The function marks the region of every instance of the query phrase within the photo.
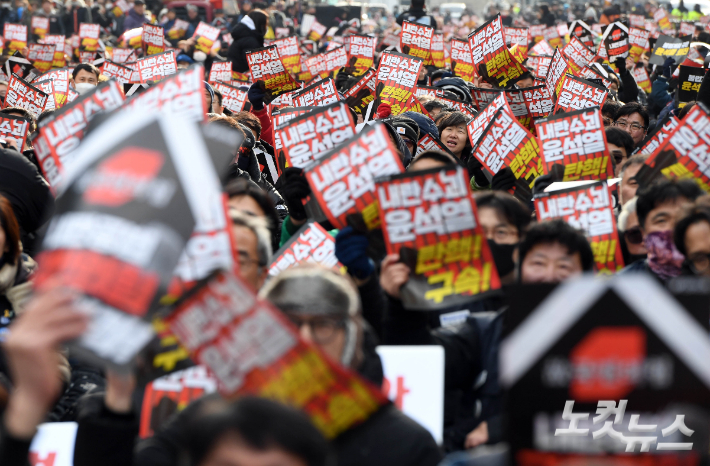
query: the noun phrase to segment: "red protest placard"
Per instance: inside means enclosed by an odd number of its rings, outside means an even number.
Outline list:
[[[554,112],[556,113],[561,110],[567,112],[598,106],[600,108],[603,106],[609,91],[602,86],[574,76],[567,76],[563,83],[559,97],[556,102]]]
[[[564,56],[559,49],[556,49],[553,56],[545,81],[550,93],[555,99],[560,95],[560,91],[565,79],[565,77],[568,73],[572,74],[572,68]]]
[[[228,399],[249,394],[279,400],[305,412],[326,438],[333,438],[354,425],[362,422],[387,402],[383,394],[366,382],[324,356],[317,347],[301,339],[296,328],[278,311],[267,302],[258,300],[250,288],[232,274],[221,273],[182,303],[167,320],[171,330],[197,363],[204,364],[217,379],[219,392]],[[308,389],[304,390],[303,380],[308,380]]]
[[[247,99],[247,92],[225,83],[217,82],[212,85],[213,87],[221,92],[222,96],[222,106],[233,113],[237,113],[243,110]]]
[[[41,16],[33,15],[31,19],[31,28],[32,34],[38,36],[42,39],[49,31],[49,18]]]
[[[368,69],[373,67],[374,63],[374,57],[377,41],[376,37],[356,34],[346,37],[346,47],[348,54],[348,68],[352,71],[351,75],[360,76],[366,73]]]
[[[195,48],[209,55],[212,48],[215,43],[219,38],[220,33],[220,29],[209,25],[206,23],[201,21],[195,30],[193,37],[196,41]]]
[[[78,146],[84,136],[84,132],[89,122],[98,113],[104,110],[108,111],[118,108],[123,104],[124,96],[120,85],[115,81],[109,81],[98,86],[95,91],[82,95],[53,114],[51,118],[42,121],[39,130],[39,135],[33,142],[38,162],[46,179],[52,187],[56,187],[68,165],[72,163],[72,154]]]
[[[570,26],[569,31],[570,38],[574,36],[575,37],[579,38],[582,43],[586,46],[590,48],[594,48],[594,38],[597,34],[583,21],[578,20],[573,22]]]
[[[361,214],[366,226],[371,230],[379,226],[379,217],[376,202],[374,179],[380,176],[394,175],[404,171],[404,167],[396,149],[391,140],[384,124],[366,125],[361,132],[347,142],[324,154],[320,155],[317,161],[305,169],[305,175],[311,187],[313,195],[328,219],[335,228],[345,228],[349,223],[347,219],[350,214]]]
[[[166,77],[177,73],[177,68],[175,54],[172,50],[164,53],[153,55],[138,59],[137,63],[140,74],[140,82],[143,83],[155,82],[161,80]]]
[[[644,28],[645,20],[644,16],[642,15],[630,14],[628,16],[629,23],[631,27],[636,28]]]
[[[364,74],[356,84],[346,91],[344,95],[347,105],[357,113],[364,115],[369,104],[375,99],[376,79],[376,73],[374,70],[370,70]]]
[[[606,182],[600,181],[595,183],[556,191],[539,193],[535,197],[535,211],[539,222],[554,219],[561,219],[575,228],[584,232],[594,253],[595,271],[606,274],[613,274],[624,267],[623,259],[613,209],[613,200]]]
[[[317,222],[308,222],[302,227],[274,254],[274,258],[269,265],[269,276],[273,277],[287,269],[303,263],[315,263],[325,267],[339,269],[343,267],[334,255],[335,245],[335,239]]]
[[[595,53],[582,43],[578,37],[574,36],[570,38],[569,43],[562,48],[562,52],[571,64],[575,66],[574,72],[576,73],[593,60]]]
[[[415,156],[417,156],[424,151],[433,150],[441,151],[446,153],[450,153],[449,149],[445,146],[439,140],[434,138],[429,134],[425,134],[425,136],[420,139],[418,143]]]
[[[511,169],[516,179],[516,183],[510,191],[523,202],[528,202],[532,197],[532,188],[535,178],[543,174],[538,144],[534,136],[521,124],[514,117],[506,108],[500,108],[491,119],[473,150],[473,155],[479,160],[491,177],[497,173],[505,166]]]
[[[54,59],[54,55],[55,45],[45,45],[33,43],[29,45],[28,59],[32,62],[34,67],[40,71],[45,72],[52,68],[52,64]]]
[[[55,98],[54,85],[54,81],[50,80],[46,80],[44,81],[34,81],[33,85],[39,89],[47,95],[47,102],[45,106],[45,111],[50,110],[55,110],[57,107]]]
[[[504,29],[506,45],[509,48],[517,44],[523,51],[526,56],[527,54],[528,47],[531,40],[529,28],[525,27],[505,27]]]
[[[600,79],[603,85],[608,89],[611,83],[608,79],[603,76],[596,68],[596,64],[592,64],[591,66],[589,65],[583,68],[579,74],[579,77],[590,80],[595,79]]]
[[[443,34],[435,33],[432,38],[432,42],[431,57],[432,65],[438,68],[443,68],[446,66],[445,59],[445,54],[444,39]]]
[[[498,110],[504,108],[512,117],[512,112],[505,96],[499,89],[494,98],[484,107],[482,107],[478,114],[468,123],[467,128],[470,143],[472,147],[475,147],[478,143],[482,134]]]
[[[67,98],[68,86],[69,85],[68,81],[71,74],[69,68],[65,68],[61,69],[55,69],[41,75],[37,80],[38,81],[53,80],[55,106],[58,108],[63,106],[66,102]]]
[[[678,37],[690,36],[694,35],[695,31],[695,24],[691,22],[685,21],[681,21],[678,32]]]
[[[501,19],[499,15],[483,25],[470,34],[468,39],[473,59],[473,64],[479,75],[490,78],[496,81],[499,87],[506,87],[509,81],[514,80],[521,76],[525,70],[513,57],[505,44]]]
[[[278,51],[274,45],[248,52],[246,55],[253,82],[260,81],[264,82],[264,86],[266,93],[265,103],[269,103],[275,98],[280,95],[297,89],[300,87],[284,67]]]
[[[6,55],[10,55],[16,51],[22,51],[22,49],[26,48],[28,43],[27,29],[26,25],[6,23],[4,25],[4,32],[3,36],[5,43],[4,50]]]
[[[231,81],[232,69],[232,62],[227,61],[223,62],[213,62],[211,66],[208,81],[210,83],[223,82],[223,83]]]
[[[537,77],[545,78],[547,75],[552,60],[552,56],[530,56],[527,61],[527,66],[533,70],[533,74]]]
[[[325,75],[321,73],[321,77],[325,79],[326,77],[331,76],[333,72],[347,65],[348,59],[347,53],[344,46],[339,46],[324,53],[325,71]]]
[[[142,43],[144,55],[148,56],[164,52],[165,50],[164,30],[162,26],[145,23],[143,24]]]
[[[658,25],[663,33],[669,35],[675,35],[675,29],[673,26],[665,9],[661,8],[657,8],[653,15],[654,23]]]
[[[705,104],[698,102],[678,124],[649,157],[645,163],[651,170],[645,170],[644,175],[638,178],[648,180],[652,180],[660,174],[672,179],[679,178],[689,178],[694,180],[706,193],[710,193],[710,165],[707,160],[710,152],[710,112]]]
[[[40,38],[39,43],[44,44],[50,44],[55,46],[53,61],[52,66],[55,68],[61,68],[66,66],[66,59],[64,54],[66,45],[66,39],[64,35],[45,35],[41,40]]]
[[[500,282],[487,241],[478,220],[477,208],[469,189],[467,177],[461,167],[446,167],[397,175],[379,179],[376,186],[383,232],[388,254],[399,254],[401,261],[408,265],[412,272],[401,293],[403,304],[408,310],[429,310],[440,309],[471,301],[473,297],[500,288]]]
[[[536,122],[536,129],[542,155],[545,175],[554,170],[559,170],[564,173],[562,181],[593,180],[603,180],[613,177],[612,161],[609,155],[600,108],[596,107],[588,109],[555,115]]]
[[[130,48],[113,48],[112,53],[112,61],[115,63],[122,64],[135,59],[135,51]]]
[[[602,37],[603,48],[606,50],[608,61],[613,64],[617,58],[625,58],[629,56],[629,31],[627,27],[620,22],[615,22],[607,27]]]
[[[537,24],[539,25],[531,25],[529,28],[530,34],[535,44],[539,43],[540,41],[544,41],[544,33],[545,25],[541,24]]]
[[[539,55],[550,56],[554,54],[554,50],[546,40],[542,40],[530,49],[529,54],[531,56],[541,56]]]
[[[281,143],[280,134],[277,130],[287,126],[287,123],[297,117],[316,109],[314,108],[289,108],[287,109],[279,109],[277,113],[272,114],[272,134],[274,142],[274,150],[276,155],[277,165],[277,170],[279,177],[287,164],[284,151],[282,150],[283,144]]]
[[[638,150],[634,151],[633,155],[640,154],[645,154],[649,155],[654,154],[661,144],[665,142],[669,135],[675,130],[679,123],[679,119],[672,115],[668,115],[649,133],[642,145]]]
[[[158,110],[175,115],[179,115],[190,121],[201,122],[205,120],[206,110],[204,100],[204,68],[200,65],[193,66],[161,81],[157,84],[138,94],[133,95],[126,103],[126,107],[138,110],[144,109],[153,112]]]
[[[173,25],[169,31],[168,29],[167,35],[168,39],[173,41],[175,40],[182,39],[186,33],[186,32],[190,25],[188,22],[180,19],[176,19]]]
[[[547,117],[553,110],[555,103],[549,93],[549,91],[546,85],[540,85],[529,88],[522,89],[523,98],[524,98],[530,114],[533,119],[537,119]]]
[[[13,107],[18,107],[27,110],[36,118],[44,111],[47,101],[47,94],[23,80],[13,73],[8,85],[7,92],[2,108]]]
[[[456,39],[451,39],[451,68],[454,75],[462,78],[466,81],[473,82],[476,74],[469,45],[467,41]]]
[[[649,46],[650,31],[633,27],[629,28],[629,55],[635,63],[639,62],[641,56]]]
[[[331,149],[355,135],[355,128],[348,108],[344,103],[338,102],[325,107],[322,107],[293,119],[283,126],[275,129],[275,134],[278,134],[282,146],[281,150],[276,152],[276,159],[280,165],[284,160],[288,166],[303,168],[309,165]]]
[[[307,35],[307,39],[314,42],[318,42],[323,36],[326,32],[327,28],[326,26],[321,24],[316,20],[314,20]]]
[[[123,84],[132,82],[133,70],[129,68],[123,66],[112,62],[107,59],[103,64],[101,69],[101,73],[105,76],[116,79],[118,82]]]
[[[14,140],[19,151],[24,151],[25,143],[29,130],[29,121],[24,118],[7,114],[0,114],[0,139],[9,140]]]
[[[285,68],[289,73],[298,74],[301,70],[300,51],[297,36],[292,36],[281,39],[277,39],[270,45],[275,45],[278,49],[281,60]]]
[[[389,51],[383,53],[377,70],[376,93],[379,102],[390,102],[392,115],[398,115],[404,112],[406,105],[412,94],[418,78],[419,70],[423,63],[421,59],[407,55]]]
[[[560,47],[563,43],[562,39],[556,26],[551,26],[544,29],[544,37],[548,44],[554,49]]]
[[[632,73],[637,84],[642,90],[648,94],[652,93],[652,84],[649,76],[644,66],[633,68]]]
[[[432,38],[434,34],[434,28],[429,26],[424,25],[407,21],[403,21],[402,28],[400,34],[400,49],[403,53],[420,58],[424,61],[424,64],[431,64],[431,60]]]
[[[333,80],[329,78],[315,83],[299,91],[294,92],[292,98],[294,107],[320,106],[325,106],[339,101],[340,99]]]
[[[99,49],[99,45],[98,41],[100,36],[100,25],[98,24],[81,23],[79,31],[80,46],[83,50],[88,51],[94,52]]]

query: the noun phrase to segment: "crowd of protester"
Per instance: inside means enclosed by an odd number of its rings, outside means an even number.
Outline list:
[[[497,380],[500,336],[506,296],[491,296],[441,311],[415,312],[405,308],[400,292],[414,271],[396,253],[378,257],[371,253],[371,236],[350,226],[336,231],[326,221],[323,226],[335,237],[335,256],[347,271],[346,275],[315,266],[297,266],[269,279],[268,267],[277,252],[309,219],[304,203],[313,194],[301,168],[287,167],[273,185],[257,161],[257,151],[274,157],[273,123],[262,84],[244,86],[249,101],[244,110],[234,114],[222,106],[222,95],[205,81],[204,96],[209,124],[235,128],[245,137],[224,186],[241,278],[293,322],[302,338],[320,348],[328,357],[380,388],[384,373],[376,345],[440,345],[445,352],[444,439],[438,446],[429,432],[390,404],[336,438],[328,441],[303,412],[263,398],[245,397],[232,402],[211,394],[189,404],[151,437],[139,440],[135,376],[89,364],[64,351],[64,344],[84,334],[90,319],[74,307],[75,294],[65,289],[32,294],[32,277],[39,266],[31,257],[41,250],[41,238],[54,209],[54,195],[39,168],[30,142],[23,148],[6,142],[0,153],[0,328],[2,343],[0,354],[0,466],[25,466],[32,438],[42,422],[77,421],[74,465],[192,465],[198,466],[256,465],[438,465],[446,455],[506,440],[503,394]],[[710,107],[710,74],[705,75],[695,101],[680,108],[674,94],[678,83],[672,58],[661,65],[648,64],[648,51],[638,63],[622,59],[604,67],[612,84],[602,112],[608,149],[617,179],[615,216],[626,267],[617,274],[648,273],[663,282],[682,275],[710,276],[710,196],[693,180],[660,177],[640,187],[636,176],[650,154],[637,151],[667,114],[681,119],[699,102]],[[407,172],[462,166],[473,189],[480,223],[503,284],[560,283],[594,271],[594,254],[586,236],[562,220],[536,222],[531,198],[526,203],[509,193],[516,179],[506,167],[489,180],[473,151],[467,129],[471,117],[433,96],[419,98],[428,115],[411,111],[392,116],[387,104],[373,110],[373,118],[383,122]],[[493,4],[479,17],[466,11],[458,19],[428,10],[423,0],[413,0],[410,8],[397,15],[377,13],[358,22],[359,31],[381,37],[407,20],[449,31],[449,39],[501,14],[506,25],[542,24],[551,26],[575,19],[610,23],[634,12],[652,20],[656,4],[597,6],[539,5],[532,8]],[[299,34],[302,15],[316,12],[306,4],[259,4],[244,0],[239,14],[227,19],[219,9],[213,23],[234,39],[208,57],[186,39],[176,41],[178,69],[202,61],[208,73],[211,61],[229,59],[235,72],[248,72],[246,52],[268,45],[276,28]],[[89,3],[79,0],[31,4],[18,0],[13,8],[0,9],[0,23],[28,23],[33,15],[50,17],[50,33],[71,36],[83,22],[100,23],[108,45],[126,31],[154,21],[169,30],[176,20],[176,10],[137,0],[125,15],[116,18],[104,0]],[[419,75],[417,84],[441,89],[447,99],[472,104],[472,88],[493,89],[497,84],[480,77],[469,83],[446,69],[427,67]],[[69,84],[80,94],[91,92],[105,78],[93,64],[76,64]],[[682,2],[668,14],[681,20],[700,21],[702,12],[685,8]],[[342,69],[334,80],[341,96],[359,80]],[[637,85],[632,69],[645,66],[653,86],[648,94]],[[36,119],[25,109],[8,107],[0,112],[29,119],[32,133],[46,114]],[[428,135],[449,151],[417,151],[418,142]],[[201,21],[196,7],[187,5],[188,39]],[[537,77],[529,70],[509,88],[530,88]],[[540,193],[558,178],[544,174],[536,180],[532,193]],[[708,42],[707,24],[698,21],[693,41]],[[332,38],[322,37],[313,52],[324,51]],[[0,83],[0,97],[4,97],[8,83]],[[353,119],[361,124],[364,115],[353,112]],[[703,59],[708,49],[697,48]]]

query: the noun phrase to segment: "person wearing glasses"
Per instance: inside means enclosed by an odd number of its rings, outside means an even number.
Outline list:
[[[700,276],[710,276],[710,204],[707,197],[703,197],[698,200],[693,207],[687,210],[684,217],[680,219],[676,225],[674,235],[676,247],[686,258],[684,265],[684,272]]]
[[[643,106],[636,102],[632,102],[624,105],[618,109],[614,119],[614,126],[630,134],[634,142],[635,147],[639,147],[646,135],[649,125],[649,115],[647,111]]]
[[[634,142],[628,132],[616,127],[607,127],[605,131],[609,153],[613,159],[615,176],[620,176],[621,168],[623,165],[629,158],[634,149]]]
[[[621,247],[625,264],[631,264],[635,262],[645,260],[647,256],[647,252],[643,243],[643,234],[640,227],[636,210],[637,197],[634,197],[624,204],[618,218],[618,229],[621,242]]]

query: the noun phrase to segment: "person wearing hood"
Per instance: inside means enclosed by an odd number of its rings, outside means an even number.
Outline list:
[[[141,26],[148,21],[145,16],[145,3],[141,0],[136,0],[133,7],[128,12],[124,21],[124,32],[135,28],[143,27]]]
[[[98,85],[100,73],[98,69],[95,65],[88,63],[83,63],[76,66],[73,71],[70,79],[70,83],[75,90],[80,94],[84,94],[93,90]]]
[[[246,52],[250,50],[260,48],[264,46],[264,39],[268,26],[268,15],[262,10],[256,9],[249,12],[231,32],[231,34],[234,39],[227,52],[227,57],[232,63],[232,71],[245,72],[249,71],[249,67],[246,58]]]
[[[685,258],[677,248],[675,243],[673,234],[676,223],[680,218],[685,207],[689,206],[704,193],[697,183],[691,180],[670,180],[664,178],[637,190],[636,210],[645,248],[647,252],[647,258],[633,263],[625,267],[620,273],[635,273],[644,271],[649,272],[663,281],[680,276]]]
[[[425,0],[412,0],[410,9],[399,15],[396,19],[397,24],[402,25],[404,20],[433,27],[437,31],[439,28],[436,19],[431,15],[426,12]]]

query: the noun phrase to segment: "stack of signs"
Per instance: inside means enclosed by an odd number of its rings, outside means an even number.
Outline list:
[[[520,48],[525,56],[527,56],[527,52],[530,39],[530,33],[529,28],[509,27],[505,27],[504,30],[506,45],[509,48],[516,45]]]
[[[493,80],[500,87],[506,87],[509,81],[513,81],[520,77],[525,71],[521,64],[517,62],[505,45],[500,15],[483,25],[470,34],[468,39],[472,55],[474,67],[480,76]]]
[[[9,114],[2,114],[0,117],[0,139],[7,140],[14,140],[19,151],[22,151],[24,148],[29,129],[29,123],[27,119]]]
[[[556,99],[560,94],[566,75],[572,73],[572,68],[564,56],[559,49],[556,49],[553,56],[548,72],[545,79],[548,90],[552,96]]]
[[[317,222],[307,222],[275,253],[272,261],[269,265],[269,276],[273,277],[287,269],[302,263],[314,263],[324,267],[341,269],[342,267],[335,256],[335,239]]]
[[[84,51],[94,52],[99,50],[100,24],[81,23],[79,32],[80,44],[80,48]]]
[[[476,75],[475,69],[473,65],[472,56],[470,51],[470,47],[467,41],[456,39],[451,39],[451,69],[454,75],[462,78],[468,82],[473,82]]]
[[[643,176],[639,176],[639,183],[643,184],[657,177],[659,173],[669,178],[693,178],[706,193],[710,193],[710,165],[707,160],[710,144],[710,112],[707,106],[698,102],[645,162],[648,168],[644,170]]]
[[[212,48],[219,38],[220,33],[220,29],[209,25],[203,22],[200,22],[195,30],[193,37],[196,41],[195,48],[209,55]]]
[[[275,45],[279,52],[281,60],[285,68],[289,73],[298,74],[301,70],[301,65],[300,52],[298,43],[298,39],[296,36],[292,36],[276,40],[270,45]],[[230,64],[232,62],[224,62]]]
[[[395,52],[388,51],[383,53],[377,70],[376,87],[376,95],[378,99],[378,103],[388,102],[391,106],[391,115],[398,115],[406,111],[408,104],[412,97],[414,88],[418,79],[419,70],[423,63],[421,59]]]
[[[159,81],[168,76],[176,74],[177,68],[175,56],[175,52],[171,50],[169,51],[141,58],[137,60],[137,66],[140,73],[140,83],[149,83]]]
[[[164,52],[165,50],[164,30],[162,26],[153,25],[146,23],[143,25],[142,44],[144,55],[149,56]]]
[[[250,288],[234,275],[221,273],[185,300],[167,320],[171,330],[197,363],[205,365],[218,381],[218,391],[227,399],[249,394],[277,400],[304,411],[326,438],[331,439],[354,425],[364,421],[385,403],[384,395],[377,389],[322,354],[317,347],[299,338],[298,331],[281,312],[272,307],[268,302],[257,300]],[[309,381],[305,391],[303,381]]]
[[[228,61],[223,62],[213,62],[211,66],[209,75],[208,80],[209,83],[214,83],[218,82],[229,83],[231,82],[232,67],[232,63]]]
[[[600,108],[603,106],[608,94],[608,89],[600,85],[575,76],[567,76],[564,81],[559,96],[555,105],[554,113],[567,112],[584,109],[597,106]]]
[[[374,37],[355,34],[346,38],[346,47],[348,55],[348,68],[353,76],[361,76],[374,66],[374,55],[378,38]]]
[[[621,22],[615,22],[607,27],[602,37],[602,43],[607,53],[608,61],[614,64],[617,58],[625,58],[629,56],[629,32],[627,27]]]
[[[66,66],[66,58],[64,53],[66,45],[64,35],[47,35],[39,41],[39,43],[46,44],[50,44],[55,46],[52,67],[57,68],[61,68]]]
[[[62,69],[55,69],[43,74],[37,78],[37,82],[49,80],[53,81],[54,95],[55,107],[57,108],[61,107],[66,103],[69,83],[70,69],[68,68],[64,68]]]
[[[159,110],[165,113],[181,116],[185,119],[196,122],[205,121],[206,113],[204,98],[204,68],[200,65],[194,65],[172,77],[166,79],[138,94],[133,95],[126,105],[139,111],[154,111]]]
[[[53,65],[55,46],[53,45],[45,45],[33,43],[29,45],[29,49],[28,58],[36,69],[44,73],[51,69]]]
[[[701,84],[706,72],[704,68],[680,65],[679,68],[679,75],[677,91],[677,99],[678,105],[681,109],[687,102],[695,101]]]
[[[516,179],[515,186],[509,191],[523,202],[529,202],[532,197],[532,188],[535,178],[543,174],[539,148],[535,137],[511,114],[508,105],[498,109],[481,135],[472,153],[481,163],[487,173],[491,178],[505,167],[509,167]]]
[[[167,36],[169,40],[173,41],[178,40],[183,38],[186,32],[190,25],[187,21],[179,19],[175,19],[175,21],[171,29],[167,31]]]
[[[337,102],[328,106],[319,108],[306,114],[299,116],[276,128],[274,132],[278,137],[282,146],[280,150],[276,149],[276,158],[283,172],[284,167],[289,166],[304,168],[311,164],[329,150],[351,138],[355,133],[355,129],[349,109],[344,103]]]
[[[250,51],[246,55],[247,60],[253,81],[262,81],[266,92],[265,103],[269,103],[274,99],[280,95],[297,89],[300,87],[298,83],[294,81],[289,72],[285,69],[276,46],[270,46]]]
[[[334,83],[333,79],[329,78],[325,80],[316,82],[302,90],[294,92],[292,96],[293,106],[298,107],[321,106],[325,106],[340,101],[339,96]]]
[[[44,92],[28,83],[13,73],[7,88],[6,96],[4,101],[3,108],[12,107],[17,107],[22,108],[28,111],[36,118],[44,111],[48,97]]]
[[[374,70],[370,70],[364,74],[358,82],[344,93],[345,100],[348,106],[356,113],[364,115],[369,104],[374,101],[375,95],[376,73]]]
[[[570,25],[569,30],[570,39],[573,37],[577,37],[583,44],[589,48],[594,48],[594,38],[596,35],[592,30],[585,22],[577,20]]]
[[[642,29],[631,27],[629,30],[629,55],[634,62],[638,63],[642,54],[649,46],[650,32]]]
[[[584,232],[594,253],[595,269],[599,273],[612,274],[624,268],[623,258],[613,210],[613,199],[606,181],[599,181],[594,183],[577,186],[551,192],[543,192],[535,195],[535,210],[538,221],[542,222],[548,220],[560,218],[576,229]]]
[[[508,437],[511,448],[511,464],[523,466],[586,464],[667,465],[700,465],[707,460],[707,438],[702,434],[710,429],[710,375],[707,364],[710,357],[707,310],[702,303],[708,300],[707,289],[697,277],[676,278],[667,288],[648,273],[621,274],[612,280],[600,280],[590,277],[565,281],[552,290],[546,285],[521,285],[510,290],[511,302],[505,314],[499,360],[501,389],[507,391]],[[679,293],[675,298],[668,289]]]
[[[573,66],[573,71],[576,76],[581,69],[593,60],[595,53],[591,50],[575,36],[572,36],[566,46],[562,48],[562,53],[568,60],[569,64]]]
[[[41,169],[50,186],[54,189],[59,185],[63,174],[74,162],[76,150],[84,136],[84,131],[93,117],[101,111],[111,111],[123,105],[124,98],[120,85],[115,81],[111,80],[98,86],[93,92],[83,95],[74,101],[64,106],[50,117],[41,122],[38,135],[33,142],[37,159]]]
[[[536,122],[537,136],[539,140],[545,174],[553,173],[563,175],[562,181],[593,180],[603,180],[613,177],[612,161],[609,156],[604,128],[599,107],[555,115]]]
[[[468,185],[468,180],[463,168],[445,167],[385,177],[377,180],[377,195],[382,226],[388,254],[398,254],[403,262],[413,271],[409,279],[401,289],[402,303],[408,310],[435,310],[466,303],[491,291],[499,289],[501,285],[485,235],[478,221],[477,209]]]
[[[31,22],[31,33],[41,39],[49,32],[50,21],[48,17],[36,15],[32,15]]]
[[[237,113],[243,110],[247,99],[247,92],[239,89],[231,85],[220,82],[212,84],[215,89],[220,91],[222,95],[222,106],[226,109],[233,113]]]
[[[650,132],[642,143],[640,148],[634,151],[632,155],[641,154],[652,155],[656,150],[667,138],[675,129],[679,125],[679,121],[674,115],[668,115]]]
[[[690,42],[677,38],[672,37],[665,35],[661,35],[656,42],[651,56],[649,59],[649,64],[662,66],[667,57],[672,57],[677,65],[681,64],[684,61],[690,50]]]
[[[644,66],[637,66],[631,71],[637,84],[642,90],[648,94],[652,93],[652,83],[650,82],[650,78],[647,71]]]
[[[3,36],[5,43],[4,54],[9,55],[16,51],[21,51],[26,48],[28,43],[27,26],[18,24],[5,23],[4,26]]]
[[[541,85],[522,89],[522,94],[528,108],[528,111],[533,120],[547,117],[553,110],[555,103],[549,93],[547,86],[543,84]]]
[[[102,74],[110,78],[116,79],[120,84],[133,83],[132,79],[134,71],[131,69],[108,60],[103,63],[101,70]]]
[[[317,162],[306,168],[305,173],[313,194],[328,219],[335,228],[343,228],[350,224],[347,219],[351,215],[362,215],[365,224],[369,230],[379,227],[379,219],[374,179],[379,176],[395,175],[403,172],[404,168],[397,150],[390,139],[387,129],[383,124],[365,125],[365,129],[347,142],[326,153],[319,156]]]

